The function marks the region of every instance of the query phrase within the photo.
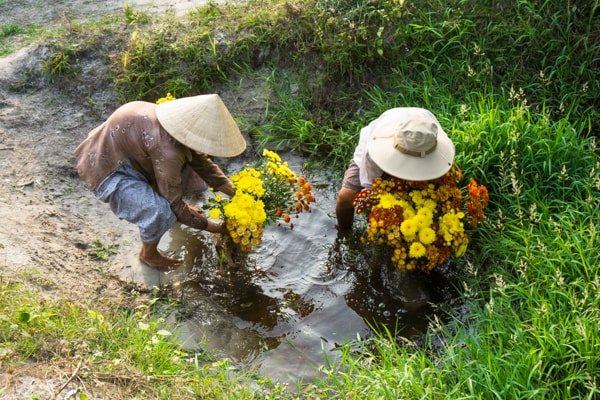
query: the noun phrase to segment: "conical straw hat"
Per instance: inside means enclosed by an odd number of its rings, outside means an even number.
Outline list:
[[[156,115],[160,123],[166,131],[178,141],[195,151],[218,157],[233,157],[242,153],[246,147],[246,142],[234,120],[218,94],[209,94],[177,99],[161,103],[156,106]]]

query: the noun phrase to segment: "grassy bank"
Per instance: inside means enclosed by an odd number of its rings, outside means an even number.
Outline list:
[[[155,18],[126,6],[122,15],[82,24],[73,22],[45,37],[48,53],[41,71],[58,86],[84,96],[89,93],[89,85],[114,87],[120,102],[137,99],[153,101],[170,91],[175,97],[215,91],[232,92],[244,81],[262,81],[268,104],[261,119],[246,121],[245,128],[260,144],[270,143],[289,146],[309,156],[325,156],[343,166],[354,145],[357,128],[378,108],[407,104],[423,106],[441,112],[458,113],[460,105],[472,106],[473,96],[493,96],[499,103],[504,99],[525,99],[532,112],[539,113],[554,121],[565,119],[572,123],[588,123],[579,128],[585,136],[600,129],[600,44],[599,1],[546,1],[541,3],[523,0],[497,1],[484,4],[475,0],[434,1],[304,0],[293,2],[271,1],[245,1],[238,5],[209,5],[192,10],[185,17],[177,18],[171,13]],[[98,76],[96,63],[90,66],[92,60],[102,60],[108,69],[106,76]],[[87,90],[72,90],[85,82]],[[7,33],[19,30],[13,26]]]
[[[330,378],[348,398],[395,398],[571,399],[596,398],[600,393],[597,378],[600,374],[599,308],[600,298],[598,223],[600,219],[600,166],[594,140],[582,140],[578,129],[563,120],[554,123],[521,107],[505,108],[483,101],[475,108],[454,121],[454,137],[459,151],[458,162],[487,184],[492,204],[485,226],[472,244],[469,273],[465,274],[464,293],[472,313],[467,319],[456,317],[456,322],[447,326],[432,323],[424,347],[413,344],[393,344],[384,338],[365,344],[366,356],[356,357],[348,353],[342,365],[344,373],[331,373]]]
[[[384,336],[346,349],[338,365],[324,366],[327,378],[303,385],[299,395],[264,380],[231,372],[228,362],[182,351],[173,340],[174,334],[152,302],[142,309],[109,312],[94,305],[46,301],[19,289],[18,283],[2,282],[0,304],[0,361],[14,369],[24,360],[62,362],[86,365],[89,379],[107,378],[117,383],[122,395],[150,398],[279,398],[418,399],[593,399],[600,396],[600,315],[598,223],[600,219],[600,164],[595,139],[599,132],[600,5],[598,1],[542,2],[520,1],[472,1],[426,2],[321,0],[290,3],[249,1],[238,7],[210,4],[176,20],[171,14],[154,19],[126,6],[122,17],[68,26],[41,39],[51,52],[40,71],[31,71],[30,77],[42,74],[59,88],[68,89],[89,78],[86,60],[102,58],[111,72],[96,84],[112,83],[120,101],[157,98],[169,91],[178,97],[208,91],[236,90],[243,79],[259,79],[270,91],[265,114],[245,126],[257,148],[274,144],[298,150],[308,157],[332,160],[329,167],[341,173],[356,143],[359,127],[390,107],[409,105],[431,108],[456,143],[458,163],[468,175],[487,186],[491,197],[485,223],[472,240],[468,256],[456,262],[464,275],[462,292],[470,312],[445,325],[434,321],[423,343],[397,342]],[[18,34],[19,27],[10,27],[2,35]]]
[[[265,384],[258,395],[253,393],[258,385],[250,383],[252,376],[239,373],[226,359],[216,359],[201,350],[184,352],[176,340],[177,330],[161,317],[174,310],[176,304],[133,293],[131,297],[139,297],[136,307],[130,306],[118,308],[107,299],[94,299],[87,303],[74,303],[67,299],[49,300],[37,292],[24,289],[20,283],[2,280],[0,284],[0,366],[3,373],[17,376],[23,371],[29,371],[32,363],[43,365],[38,374],[59,378],[65,382],[64,391],[67,383],[75,379],[77,386],[84,389],[79,399],[92,398],[131,399],[136,398],[157,399],[216,398],[278,398],[277,393],[284,389],[274,385]],[[0,398],[9,387],[0,388]],[[73,372],[71,377],[62,374],[65,370]]]

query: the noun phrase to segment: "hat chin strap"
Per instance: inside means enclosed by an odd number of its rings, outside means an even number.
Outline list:
[[[424,151],[413,151],[408,149],[404,147],[400,144],[395,141],[394,146],[394,148],[401,152],[401,153],[416,157],[424,158],[427,155],[433,152],[437,146],[437,139],[436,139],[433,144],[430,148]]]

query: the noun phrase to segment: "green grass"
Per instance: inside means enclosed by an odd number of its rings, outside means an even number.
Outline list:
[[[473,237],[467,257],[456,261],[468,313],[452,314],[454,323],[433,322],[422,343],[398,342],[387,335],[341,347],[342,357],[337,365],[322,366],[327,378],[302,385],[303,395],[288,393],[266,378],[257,380],[259,389],[250,391],[246,375],[230,374],[227,362],[201,358],[192,363],[182,361],[196,356],[185,353],[159,331],[172,331],[154,312],[105,313],[106,324],[97,318],[103,312],[92,307],[36,300],[36,296],[3,283],[0,316],[3,361],[62,359],[57,343],[68,348],[68,355],[80,354],[97,376],[129,370],[155,379],[130,389],[159,398],[188,394],[209,398],[251,398],[448,399],[592,399],[600,397],[599,269],[600,169],[596,140],[599,126],[600,1],[538,2],[523,0],[488,2],[463,0],[420,2],[384,1],[308,0],[295,2],[249,1],[238,6],[207,4],[176,20],[172,14],[151,18],[130,8],[122,17],[86,24],[72,24],[44,38],[51,50],[43,70],[62,90],[88,78],[81,64],[88,58],[104,59],[120,101],[139,99],[154,100],[169,91],[178,97],[209,91],[234,90],[239,82],[250,76],[266,88],[268,101],[261,119],[247,128],[256,147],[286,148],[304,154],[316,168],[323,168],[319,160],[327,160],[328,169],[341,174],[354,149],[360,128],[385,110],[397,106],[419,106],[431,109],[457,145],[456,161],[467,175],[486,185],[491,196],[486,220]]]
[[[454,122],[454,135],[459,151],[458,162],[468,167],[490,189],[492,206],[484,229],[480,229],[473,251],[476,274],[465,275],[465,294],[469,295],[472,314],[466,318],[457,314],[455,323],[445,326],[433,323],[423,346],[393,342],[384,336],[365,344],[361,356],[345,353],[340,366],[345,373],[332,373],[330,378],[348,398],[554,399],[594,399],[600,394],[597,378],[600,374],[600,307],[600,263],[598,232],[600,217],[600,169],[594,140],[581,138],[579,130],[564,121],[553,123],[520,107],[502,109],[487,103]]]
[[[251,373],[234,373],[235,368],[225,359],[215,359],[203,352],[184,351],[176,339],[177,334],[172,325],[167,323],[164,318],[176,305],[163,302],[157,297],[139,301],[135,308],[114,309],[107,299],[75,304],[66,300],[49,300],[42,297],[39,293],[28,291],[19,283],[1,280],[0,288],[0,358],[5,372],[16,373],[29,362],[41,362],[50,370],[53,365],[70,364],[80,382],[86,382],[83,387],[94,386],[94,382],[117,383],[113,386],[104,386],[113,391],[107,395],[115,399],[137,398],[168,399],[189,398],[206,396],[210,398],[279,398],[278,393],[282,390],[278,385],[265,382],[262,396],[255,395],[250,384]],[[88,397],[94,393],[87,392]]]
[[[153,101],[170,91],[175,97],[227,90],[248,75],[260,71],[271,90],[265,123],[249,130],[259,143],[294,148],[310,157],[333,159],[337,168],[344,165],[357,136],[357,118],[381,105],[415,105],[442,111],[480,95],[493,96],[495,101],[525,99],[531,111],[544,114],[553,121],[564,119],[573,124],[584,120],[589,123],[582,133],[597,132],[600,127],[600,116],[597,105],[600,99],[600,26],[597,22],[600,1],[572,1],[569,8],[561,2],[516,0],[487,4],[472,0],[433,1],[422,7],[418,2],[390,1],[307,0],[287,1],[246,1],[238,5],[210,3],[192,10],[184,17],[177,18],[171,13],[152,18],[128,6],[121,17],[82,24],[73,23],[55,33],[43,70],[45,74],[64,83],[67,88],[87,79],[80,63],[87,58],[103,59],[110,68],[111,81],[122,102],[141,99]]]
[[[29,30],[19,25],[13,24],[9,24],[0,26],[0,57],[7,55],[11,53],[15,50],[15,46],[11,44],[10,40],[17,36],[26,34]]]
[[[8,24],[10,25],[5,25],[1,27],[0,32],[0,37],[3,38],[19,34],[24,32],[25,30],[21,27],[15,24]]]

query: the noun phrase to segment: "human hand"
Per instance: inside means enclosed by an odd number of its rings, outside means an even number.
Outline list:
[[[211,221],[209,221],[206,230],[211,233],[221,234],[225,234],[229,235],[229,232],[225,224],[226,223],[215,223]]]
[[[221,192],[230,197],[233,197],[235,194],[235,189],[234,191],[232,182],[227,183],[215,189],[220,192]]]
[[[223,235],[229,235],[229,231],[225,223],[220,223],[219,226],[219,233]]]
[[[199,216],[204,216],[204,212],[199,206],[190,204],[189,203],[188,207],[191,211],[195,213],[201,215]]]

